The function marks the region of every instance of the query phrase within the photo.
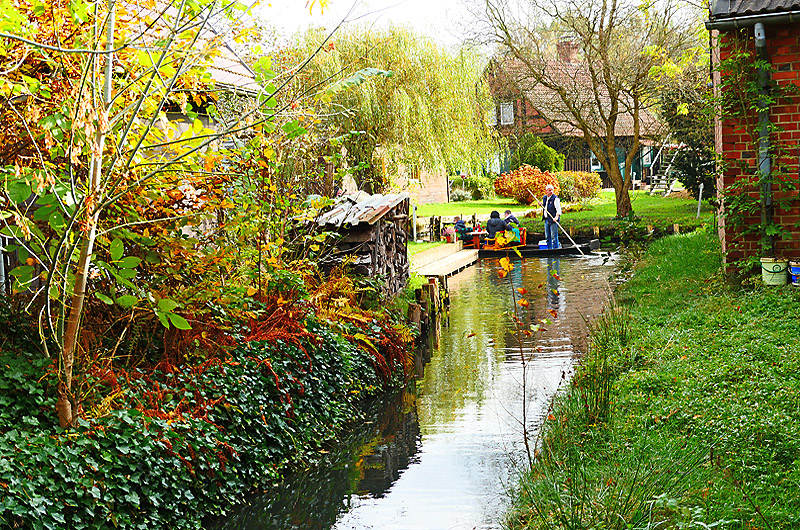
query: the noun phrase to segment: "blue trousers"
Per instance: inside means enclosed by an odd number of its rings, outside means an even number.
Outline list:
[[[545,235],[547,242],[548,249],[555,249],[560,248],[558,237],[558,225],[551,219],[545,219]]]

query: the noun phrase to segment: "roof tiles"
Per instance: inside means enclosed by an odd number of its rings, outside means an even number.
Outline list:
[[[732,18],[740,16],[767,14],[774,14],[792,11],[800,9],[800,0],[716,0],[713,5],[711,19],[717,19]]]

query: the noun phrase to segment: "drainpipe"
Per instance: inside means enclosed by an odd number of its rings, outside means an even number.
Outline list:
[[[762,229],[761,244],[764,255],[771,255],[774,244],[773,237],[766,234],[766,226],[772,222],[773,212],[772,181],[771,176],[769,103],[768,99],[770,79],[769,66],[769,58],[766,47],[766,31],[763,23],[757,22],[754,27],[756,53],[761,65],[758,70],[758,79],[759,95],[757,104],[758,108],[758,168],[762,183],[761,220]]]

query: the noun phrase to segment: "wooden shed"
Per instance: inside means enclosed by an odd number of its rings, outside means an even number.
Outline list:
[[[342,237],[336,247],[336,251],[322,263],[323,269],[329,270],[338,265],[348,256],[354,256],[353,267],[356,274],[371,277],[384,277],[384,293],[394,295],[405,287],[409,274],[409,264],[407,252],[409,213],[410,202],[408,192],[383,195],[379,194],[371,195],[364,192],[358,193],[341,197],[330,211],[320,216],[317,221],[323,230],[340,233]]]

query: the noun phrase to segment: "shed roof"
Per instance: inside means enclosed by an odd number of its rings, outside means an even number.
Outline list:
[[[377,222],[404,200],[409,199],[409,194],[405,192],[384,195],[380,194],[371,195],[360,190],[356,194],[341,196],[330,211],[320,216],[317,223],[322,226],[337,228],[347,225],[354,226],[364,223],[371,225]]]
[[[711,10],[711,18],[715,20],[719,19],[732,18],[741,16],[767,14],[775,14],[792,11],[800,9],[800,0],[715,0]]]

